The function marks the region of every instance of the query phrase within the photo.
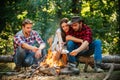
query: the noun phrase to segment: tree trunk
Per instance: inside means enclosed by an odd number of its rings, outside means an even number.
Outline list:
[[[5,63],[9,62],[13,62],[13,56],[11,55],[1,55],[0,58],[0,62],[4,62]]]
[[[103,56],[102,61],[104,63],[119,63],[120,65],[120,56],[114,55],[111,55],[107,56]]]
[[[81,8],[80,1],[78,0],[72,0],[72,6],[71,4],[72,12],[72,13],[79,14],[80,14],[81,10]]]
[[[6,15],[5,6],[6,0],[2,1],[2,0],[0,2],[0,22],[1,26],[0,29],[0,33],[1,33],[3,29],[4,29],[6,24],[5,25],[6,21],[5,16]]]
[[[100,65],[102,69],[107,70],[109,70],[112,64],[113,64],[114,68],[114,70],[120,70],[120,64],[110,63],[101,63],[101,65]]]

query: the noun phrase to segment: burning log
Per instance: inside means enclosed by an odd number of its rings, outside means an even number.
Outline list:
[[[43,67],[38,70],[44,74],[51,75],[58,75],[59,73],[59,69],[54,68],[56,67],[48,68],[50,67],[46,68]]]

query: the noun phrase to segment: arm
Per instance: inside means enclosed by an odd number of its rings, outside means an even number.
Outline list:
[[[35,30],[33,33],[33,34],[36,40],[39,45],[39,49],[41,49],[45,48],[45,44],[41,37],[40,36]]]
[[[70,55],[75,56],[80,52],[84,50],[88,47],[89,43],[88,41],[84,41],[81,45],[81,46],[71,52]]]
[[[23,43],[22,42],[21,47],[25,49],[32,50],[34,52],[35,52],[39,49],[37,47],[29,45],[27,43]]]
[[[29,50],[33,50],[31,51],[35,52],[39,49],[37,47],[29,45],[30,44],[25,43],[25,42],[22,36],[20,35],[18,35],[14,37],[14,42],[18,45],[25,49]]]
[[[89,43],[93,42],[92,41],[92,33],[90,28],[86,26],[85,27],[84,25],[85,29],[82,33],[84,33],[81,35],[86,35],[82,37],[83,41],[84,42],[80,45],[81,46],[71,52],[70,54],[73,56],[75,56],[80,52],[90,47],[88,47]]]
[[[66,41],[71,40],[78,43],[83,43],[83,40],[70,35],[67,35],[66,37]]]
[[[39,47],[35,54],[35,56],[38,60],[42,55],[42,48],[43,50],[46,46],[46,45],[42,39],[36,31],[34,33],[35,38],[39,45]]]

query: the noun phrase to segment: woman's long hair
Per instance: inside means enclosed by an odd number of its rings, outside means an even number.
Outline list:
[[[63,18],[62,20],[61,18],[60,24],[61,34],[63,42],[67,41],[66,40],[65,37],[66,39],[66,35],[64,31],[63,30],[61,25],[63,24],[61,23],[67,23],[69,21],[68,18]]]

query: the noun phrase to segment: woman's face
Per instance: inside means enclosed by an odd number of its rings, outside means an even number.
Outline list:
[[[63,22],[61,25],[61,27],[66,34],[69,30],[69,25],[67,23]]]

